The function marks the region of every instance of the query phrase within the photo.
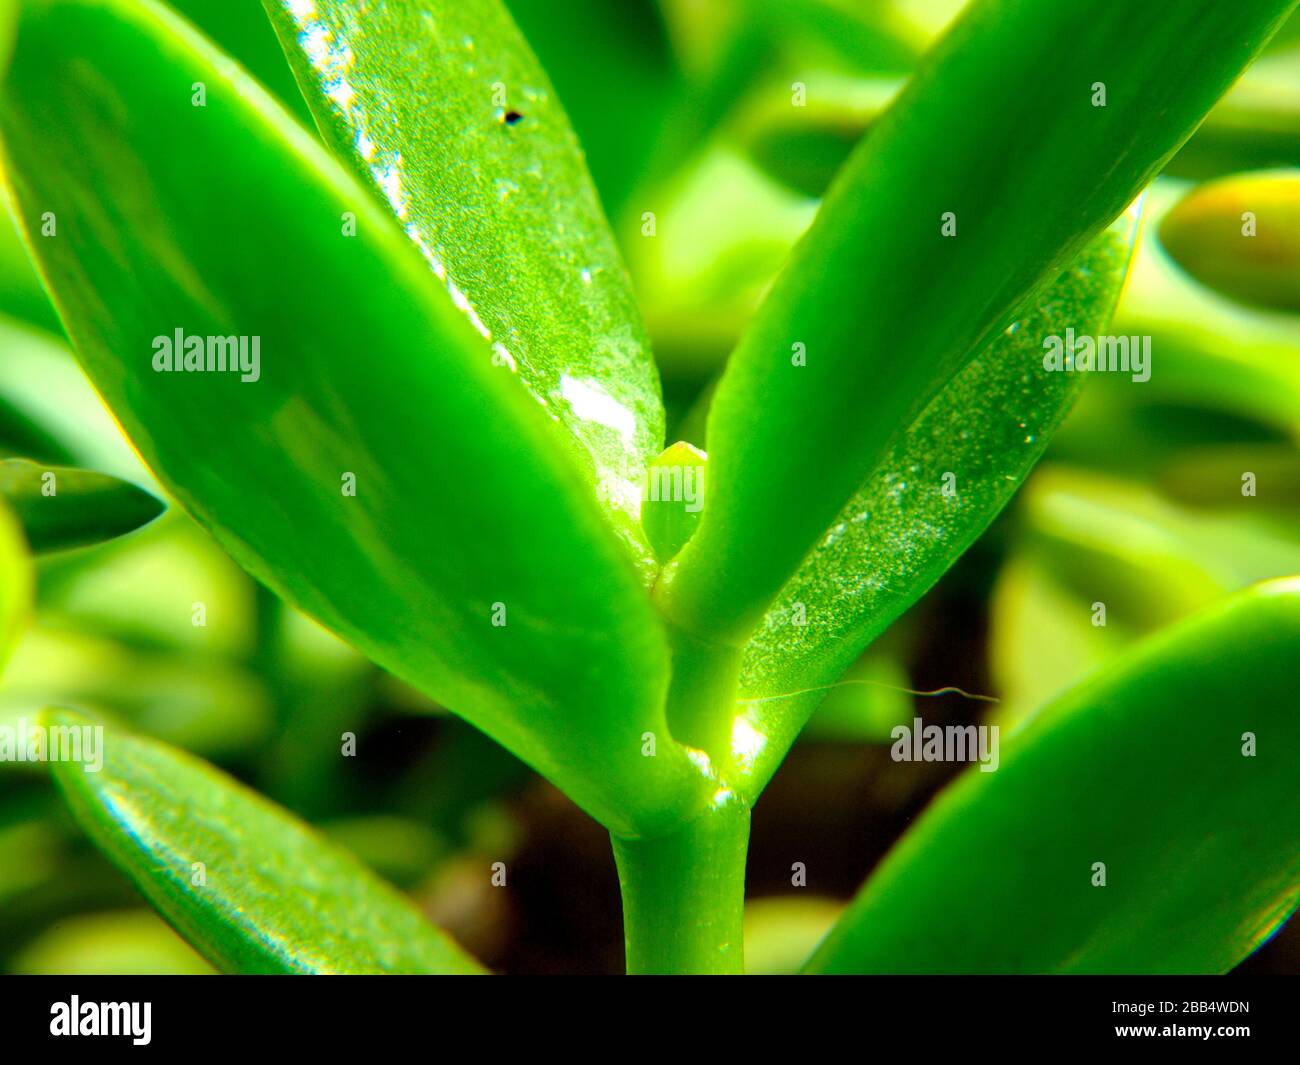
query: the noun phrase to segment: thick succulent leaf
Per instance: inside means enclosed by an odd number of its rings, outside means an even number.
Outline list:
[[[37,553],[87,546],[124,535],[154,520],[166,509],[164,503],[135,485],[106,474],[74,468],[48,466],[23,459],[0,459],[0,496],[6,500],[19,520],[32,550]]]
[[[1038,460],[1083,383],[1083,374],[1050,372],[1044,368],[1044,339],[1072,328],[1081,336],[1102,332],[1118,297],[1136,230],[1133,215],[1127,214],[1101,236],[1051,287],[1022,307],[1015,321],[983,350],[926,409],[871,474],[785,588],[744,651],[734,752],[749,795],[760,791],[821,699],[867,645],[927,590],[991,523]]]
[[[1198,280],[1244,303],[1290,312],[1300,311],[1300,168],[1239,175],[1211,182],[1191,192],[1164,217],[1159,238],[1173,259]]]
[[[663,417],[657,377],[631,289],[565,113],[540,65],[499,0],[393,0],[361,10],[349,0],[264,0],[326,140],[384,199],[430,268],[490,345],[498,362],[513,369],[544,407],[569,430],[599,495],[649,578],[654,562],[637,523],[644,465],[662,449]]]
[[[878,868],[809,964],[813,972],[1222,972],[1234,966],[1282,924],[1300,901],[1300,715],[1295,714],[1294,665],[1300,650],[1300,579],[1258,586],[1145,643],[1122,663],[1034,714],[1023,728],[1003,738],[996,772],[969,771],[943,793]],[[1105,886],[1094,886],[1098,863],[1104,863]]]
[[[484,970],[446,935],[428,923],[416,907],[347,852],[324,839],[286,812],[201,760],[160,743],[100,725],[77,713],[55,710],[41,715],[49,749],[76,738],[81,760],[49,760],[50,771],[80,826],[186,940],[218,968],[229,973],[476,973]]]
[[[763,612],[900,432],[1040,284],[1052,278],[1133,199],[1266,41],[1295,0],[1195,1],[1174,5],[1121,5],[1105,0],[1050,5],[1033,0],[981,0],[969,7],[842,169],[821,210],[729,362],[712,409],[710,431],[711,494],[697,533],[658,585],[664,610],[680,628],[733,646],[749,635]],[[1105,86],[1106,106],[1096,106],[1099,82]]]
[[[17,519],[7,504],[0,500],[0,672],[5,665],[30,612],[34,591],[34,580],[28,547]]]
[[[563,445],[564,436],[506,366],[493,365],[491,348],[383,209],[253,83],[182,22],[153,3],[40,0],[26,6],[0,112],[10,175],[27,227],[41,210],[55,210],[62,219],[59,239],[36,242],[42,268],[85,368],[157,476],[244,567],[390,670],[469,719],[555,781],[604,823],[629,833],[693,800],[703,782],[683,749],[665,741],[666,644],[634,570]],[[258,373],[154,371],[159,345],[180,328],[189,337],[261,339]],[[660,736],[657,758],[641,756],[644,732]],[[206,84],[206,107],[192,107],[192,83]]]

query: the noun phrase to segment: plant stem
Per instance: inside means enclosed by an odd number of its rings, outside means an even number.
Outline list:
[[[647,839],[611,838],[621,883],[628,974],[739,974],[743,972],[743,915],[745,868],[750,822],[749,809],[725,789],[709,810],[673,834]]]

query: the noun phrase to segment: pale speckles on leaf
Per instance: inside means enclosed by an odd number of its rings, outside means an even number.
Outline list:
[[[615,484],[639,484],[645,463],[662,449],[663,409],[645,328],[575,138],[541,68],[498,0],[423,0],[419,3],[282,2],[274,19],[328,143],[379,191],[456,306],[488,344],[488,359],[517,374],[518,380],[579,445],[572,451],[591,483],[608,472]],[[605,507],[648,580],[654,560],[630,516],[637,504],[615,491]],[[612,406],[602,406],[581,395],[572,403],[566,378],[597,386]]]
[[[1043,370],[1037,337],[1057,326],[1100,328],[1113,308],[1132,240],[1132,218],[1099,239],[1086,253],[1091,269],[1072,268],[1021,313],[1012,327],[996,335],[905,432],[883,464],[867,478],[783,590],[745,650],[740,687],[748,704],[744,714],[751,727],[769,737],[758,774],[775,765],[820,697],[808,692],[837,679],[870,641],[931,585],[992,519],[1030,469],[1080,386]],[[952,499],[924,489],[948,470],[957,470],[963,491]],[[790,626],[792,604],[805,603],[809,624]]]

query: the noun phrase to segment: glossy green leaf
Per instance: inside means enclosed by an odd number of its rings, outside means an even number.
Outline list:
[[[813,710],[868,643],[922,596],[990,524],[1037,462],[1085,381],[1082,374],[1048,372],[1044,367],[1044,338],[1072,328],[1081,336],[1103,332],[1119,294],[1135,233],[1134,216],[1126,214],[1050,287],[1021,308],[1013,324],[993,340],[927,407],[858,490],[782,593],[743,652],[738,716],[732,751],[751,795],[761,790]]]
[[[364,867],[354,856],[330,843],[290,815],[211,766],[183,752],[121,731],[105,729],[98,744],[102,767],[82,749],[85,761],[49,760],[50,771],[80,826],[182,936],[221,971],[238,973],[476,973],[482,967],[426,920],[412,903]],[[54,710],[41,717],[52,746],[56,737],[84,736],[96,723],[76,713]]]
[[[813,972],[1224,972],[1245,957],[1283,923],[1300,900],[1300,786],[1294,769],[1300,745],[1300,715],[1295,714],[1295,662],[1300,650],[1300,581],[1293,579],[1254,588],[1146,643],[1118,666],[1038,711],[1023,728],[1002,737],[997,771],[969,770],[935,802],[878,868],[809,964]],[[1093,886],[1102,862],[1106,885]]]
[[[631,289],[569,123],[549,81],[500,0],[392,0],[360,12],[352,2],[264,0],[327,142],[383,199],[429,267],[492,348],[495,361],[510,368],[548,412],[569,430],[605,506],[649,578],[654,564],[636,521],[642,470],[663,447],[663,415],[655,369]]]
[[[713,407],[710,428],[711,499],[696,535],[658,585],[662,607],[679,627],[734,645],[748,635],[791,574],[899,434],[1036,287],[1057,274],[1148,182],[1294,7],[1293,0],[1195,1],[1175,5],[1116,5],[1105,0],[1053,5],[1021,0],[980,0],[965,12],[840,172],[812,229],[800,244],[728,365]],[[1096,106],[1097,83],[1106,85],[1106,106]]]
[[[278,110],[273,101],[178,19],[148,1],[38,0],[25,6],[13,65],[0,104],[8,170],[26,226],[44,209],[63,218],[60,240],[40,242],[41,264],[87,372],[162,483],[246,569],[397,675],[469,719],[554,781],[605,824],[629,833],[673,821],[708,785],[664,725],[667,648],[641,582],[565,447],[565,436],[507,366],[494,365],[491,346],[381,206]],[[191,338],[260,338],[258,373],[155,371],[154,361],[178,328]],[[640,753],[646,731],[661,737],[656,758]],[[191,103],[196,81],[206,84],[206,107]]]
[[[1160,239],[1174,260],[1197,279],[1242,302],[1285,311],[1300,311],[1300,170],[1283,170],[1241,175],[1212,182],[1193,191],[1169,211],[1161,224]]]
[[[74,468],[48,466],[23,459],[0,460],[0,492],[18,517],[31,548],[37,553],[86,546],[121,536],[151,522],[165,510],[165,504],[136,485],[105,474]]]

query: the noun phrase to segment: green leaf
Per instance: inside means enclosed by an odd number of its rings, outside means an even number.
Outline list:
[[[1160,229],[1160,240],[1176,262],[1203,283],[1245,303],[1286,311],[1300,311],[1300,170],[1283,170],[1234,176],[1212,182],[1191,192],[1166,215]]]
[[[165,510],[165,504],[135,485],[105,474],[73,468],[47,466],[23,459],[0,460],[0,493],[13,509],[22,525],[31,549],[37,553],[86,546],[121,536],[151,522]]]
[[[416,907],[354,858],[282,810],[208,764],[178,750],[116,730],[105,730],[98,741],[104,764],[96,770],[93,755],[84,761],[49,760],[51,773],[79,825],[181,935],[219,969],[231,973],[477,973],[482,967],[425,919]],[[50,751],[57,739],[76,736],[83,743],[95,723],[81,715],[53,709],[42,716]]]
[[[711,498],[696,535],[657,585],[663,611],[681,628],[735,645],[747,637],[788,578],[901,432],[1035,288],[1056,275],[1148,182],[1294,7],[1294,0],[1195,1],[1174,5],[1119,5],[1103,0],[1051,5],[1029,0],[982,0],[969,7],[840,172],[812,228],[793,255],[729,363],[713,406],[710,429]],[[1106,106],[1095,106],[1098,82],[1106,86]],[[945,217],[957,227],[945,237]]]
[[[7,662],[19,635],[29,615],[34,594],[34,577],[27,545],[17,519],[7,504],[0,498],[0,672]]]
[[[1300,652],[1300,581],[1295,578],[1255,587],[1142,645],[1119,665],[1039,711],[1000,744],[1000,764],[994,773],[970,769],[937,800],[879,867],[809,964],[813,972],[1222,972],[1232,967],[1276,931],[1300,901],[1300,805],[1295,767],[1300,731],[1294,698],[1296,657]],[[1105,865],[1105,886],[1093,886],[1097,862]]]
[[[435,275],[467,313],[500,362],[509,366],[550,414],[565,426],[618,528],[650,580],[654,562],[637,523],[642,471],[663,446],[663,414],[655,369],[630,286],[566,116],[544,72],[499,0],[392,0],[360,12],[351,0],[318,0],[307,6],[284,0],[264,0],[327,144],[381,195]]]
[[[667,644],[636,572],[566,450],[564,434],[508,368],[493,364],[492,349],[386,212],[252,82],[184,24],[151,2],[42,0],[24,6],[14,65],[0,101],[0,127],[24,225],[47,209],[61,217],[60,238],[35,245],[82,364],[160,481],[246,569],[389,670],[477,725],[551,779],[606,825],[631,834],[674,821],[712,789],[664,725]],[[259,373],[154,371],[154,358],[177,328],[192,337],[260,337]],[[658,735],[657,758],[641,755],[646,731]],[[206,107],[192,106],[194,82],[206,85]]]
[[[1044,367],[1044,338],[1072,328],[1080,335],[1095,335],[1106,327],[1122,283],[1137,227],[1128,214],[1103,234],[1051,287],[1019,309],[1016,321],[984,348],[930,404],[873,471],[784,590],[743,652],[739,717],[732,745],[747,794],[756,797],[825,693],[870,642],[924,594],[989,525],[1039,459],[1084,382],[1081,374],[1048,372]]]

